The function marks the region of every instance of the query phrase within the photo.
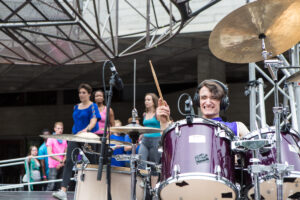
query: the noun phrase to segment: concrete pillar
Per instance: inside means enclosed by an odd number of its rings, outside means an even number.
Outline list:
[[[222,61],[216,58],[216,57],[209,53],[208,54],[202,53],[204,54],[199,54],[197,58],[197,66],[198,74],[197,79],[198,77],[198,83],[202,82],[205,79],[216,79],[224,83],[226,83],[226,76],[225,63]]]
[[[202,53],[197,56],[197,77],[198,83],[199,83],[206,79],[215,79],[220,81],[226,84],[226,74],[225,63],[222,61],[218,59],[210,53]],[[202,115],[201,114],[200,109],[198,109],[198,114]]]

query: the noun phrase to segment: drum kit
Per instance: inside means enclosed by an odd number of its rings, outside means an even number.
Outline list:
[[[132,144],[111,140],[107,143],[126,146],[132,145],[132,155],[118,155],[114,157],[118,160],[130,160],[130,169],[112,167],[112,195],[113,199],[125,199],[125,195],[115,194],[130,189],[130,200],[145,199],[145,192],[136,187],[136,181],[141,182],[141,177],[149,177],[149,171],[140,172],[145,176],[137,176],[137,163],[143,162],[154,166],[160,171],[159,181],[151,191],[152,197],[164,200],[185,199],[192,200],[253,199],[257,200],[262,199],[276,200],[300,199],[300,137],[298,133],[292,130],[283,130],[280,126],[280,116],[283,110],[279,105],[277,72],[282,66],[281,61],[273,57],[287,50],[300,41],[300,0],[257,0],[234,11],[224,18],[215,28],[212,32],[209,41],[209,48],[215,56],[225,61],[233,63],[245,63],[263,61],[265,66],[270,72],[275,83],[274,89],[275,105],[273,109],[275,126],[257,130],[251,132],[243,138],[237,138],[233,132],[220,122],[202,118],[193,118],[192,123],[186,119],[178,121],[172,124],[164,131],[161,139],[162,153],[161,164],[142,161],[135,151],[138,139],[141,134],[147,133],[160,132],[160,129],[144,127],[135,123],[136,109],[133,110],[133,123],[126,126],[109,128],[111,132],[120,132],[128,134],[132,140]],[[75,135],[65,135],[41,136],[87,143],[101,143],[100,137],[92,133],[82,133]],[[86,192],[91,190],[91,185],[97,185],[95,177],[92,184],[77,184],[78,191]],[[100,193],[105,193],[103,182],[100,190],[94,189],[96,193],[87,192],[96,199],[105,199],[106,194],[99,198]],[[95,176],[96,166],[88,166],[85,170],[90,179]],[[287,82],[300,81],[300,72],[288,78]],[[126,184],[120,174],[131,175],[131,185]],[[149,185],[144,188],[152,188]]]

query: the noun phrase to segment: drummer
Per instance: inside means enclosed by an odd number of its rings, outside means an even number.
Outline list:
[[[201,82],[198,86],[194,96],[194,104],[200,107],[201,112],[203,118],[210,119],[220,122],[224,124],[234,132],[236,136],[242,137],[250,132],[248,129],[242,122],[224,122],[220,115],[220,111],[223,110],[225,111],[229,106],[228,89],[226,85],[221,82],[217,80],[212,79],[208,79]],[[157,117],[161,124],[161,129],[164,130],[167,126],[171,124],[170,119],[169,121],[170,115],[170,109],[166,101],[159,99],[158,106],[156,113]]]

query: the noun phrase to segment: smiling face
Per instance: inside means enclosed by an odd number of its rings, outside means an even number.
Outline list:
[[[96,103],[100,103],[103,104],[104,100],[104,96],[103,92],[99,91],[98,90],[95,94],[95,101]]]
[[[202,114],[203,118],[207,118],[210,119],[214,118],[219,117],[220,109],[220,101],[208,88],[204,86],[199,90],[200,102],[200,107]]]
[[[85,102],[89,101],[91,94],[89,94],[87,90],[83,88],[79,89],[79,98],[81,102]]]

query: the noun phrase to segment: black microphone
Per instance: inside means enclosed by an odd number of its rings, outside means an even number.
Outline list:
[[[191,96],[188,95],[188,99],[185,102],[185,111],[187,114],[186,116],[187,124],[191,124],[193,123],[193,119],[195,115],[195,114],[193,106],[193,102]]]
[[[115,78],[115,85],[116,89],[120,91],[121,90],[125,87],[124,86],[123,82],[118,73],[116,70],[115,66],[114,66],[113,62],[110,61],[110,69]]]

